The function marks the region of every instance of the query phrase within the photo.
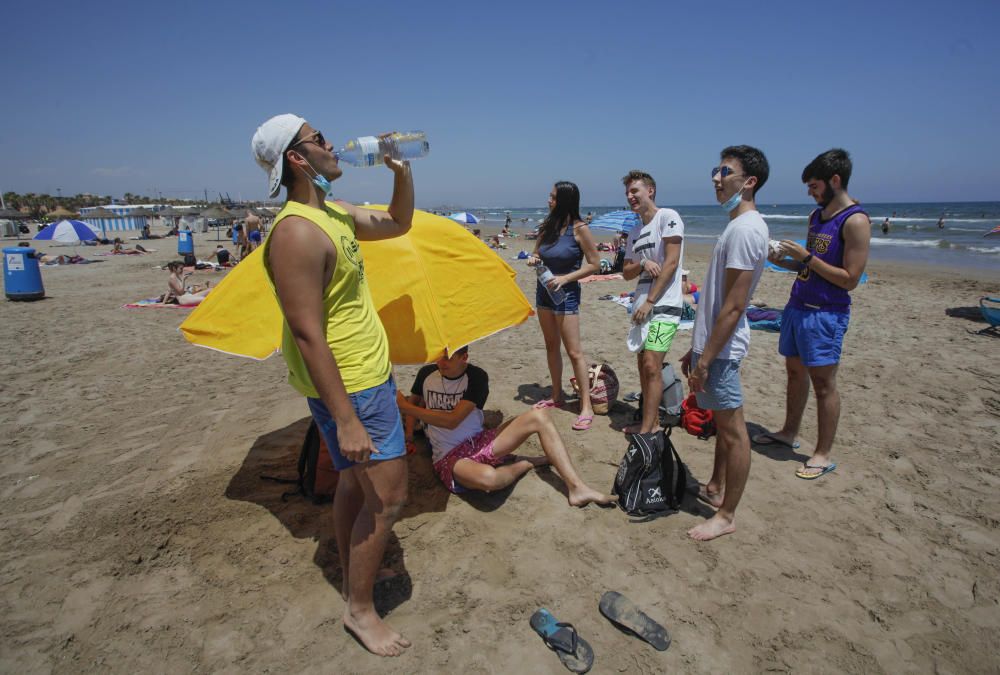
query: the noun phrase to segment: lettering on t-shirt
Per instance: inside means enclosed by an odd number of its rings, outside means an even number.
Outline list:
[[[435,410],[453,410],[459,402],[463,399],[464,391],[457,393],[453,393],[434,391],[429,390],[425,388],[424,396],[426,407]]]

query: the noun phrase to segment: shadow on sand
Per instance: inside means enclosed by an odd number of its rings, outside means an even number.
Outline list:
[[[262,475],[277,475],[295,479],[301,446],[311,418],[306,417],[285,427],[260,436],[250,449],[240,468],[232,478],[225,492],[227,498],[252,503],[265,508],[297,539],[311,539],[318,544],[313,560],[327,581],[339,591],[343,592],[343,580],[333,528],[332,503],[318,505],[300,495],[282,499],[289,486],[260,479]],[[433,473],[428,454],[418,453],[407,457],[409,473],[408,485],[410,497],[399,522],[421,513],[445,510],[448,495]],[[405,565],[404,551],[397,536],[391,533],[382,564],[396,572],[394,576],[377,583],[375,589],[375,606],[380,615],[385,616],[412,596],[412,584]]]

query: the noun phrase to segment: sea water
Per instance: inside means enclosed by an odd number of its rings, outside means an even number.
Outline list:
[[[938,203],[861,203],[872,221],[871,260],[909,263],[1000,272],[1000,235],[984,238],[984,234],[1000,223],[1000,202],[942,202]],[[716,205],[678,205],[663,203],[659,206],[677,209],[685,223],[686,238],[692,242],[714,243],[728,222],[728,216]],[[809,216],[816,204],[777,205],[764,203],[757,206],[768,225],[771,239],[805,239]],[[472,207],[466,209],[481,218],[483,227],[501,227],[509,210],[513,228],[530,231],[537,227],[547,214],[546,206],[538,207]],[[627,208],[623,206],[583,206],[580,213],[585,216],[589,211],[596,217],[606,212]],[[599,230],[594,232],[598,241],[610,241],[614,236],[614,232]],[[886,216],[891,220],[889,234],[882,234],[881,225]],[[943,229],[936,226],[941,216],[945,219]]]

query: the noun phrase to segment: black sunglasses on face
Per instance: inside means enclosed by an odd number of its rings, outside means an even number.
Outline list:
[[[323,132],[315,131],[313,133],[297,141],[290,146],[291,149],[299,145],[309,143],[314,143],[322,147],[326,147],[327,142],[322,133]]]

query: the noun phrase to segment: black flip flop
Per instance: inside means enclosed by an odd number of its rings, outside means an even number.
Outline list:
[[[571,624],[557,621],[553,615],[544,608],[540,608],[530,618],[530,625],[543,640],[547,647],[556,652],[564,666],[569,670],[575,673],[587,673],[593,665],[594,659],[594,653],[589,643],[579,636],[576,630]]]
[[[624,596],[614,591],[608,591],[602,597],[599,604],[600,612],[614,624],[644,640],[659,651],[666,651],[671,643],[670,635],[664,627],[649,617]]]

